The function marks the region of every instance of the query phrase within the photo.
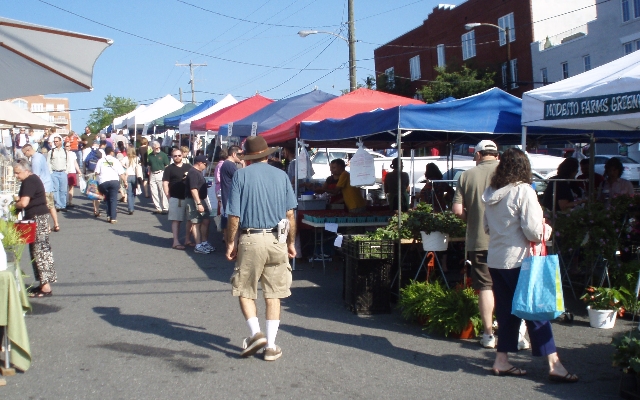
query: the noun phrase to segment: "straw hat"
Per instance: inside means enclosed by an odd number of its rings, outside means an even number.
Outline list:
[[[277,151],[277,148],[272,148],[268,147],[266,140],[261,136],[251,136],[246,139],[243,153],[238,157],[242,160],[252,160],[262,158],[267,156]]]

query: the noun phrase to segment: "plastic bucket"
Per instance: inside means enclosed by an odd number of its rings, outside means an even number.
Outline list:
[[[34,243],[36,236],[36,222],[33,220],[24,220],[22,221],[17,221],[14,225],[16,229],[20,234],[22,240],[27,244]]]
[[[588,307],[588,312],[590,324],[591,327],[602,329],[612,329],[615,324],[617,313],[615,310],[595,310]]]
[[[448,248],[448,235],[441,232],[434,232],[427,234],[423,231],[421,231],[422,243],[424,251],[446,251]]]

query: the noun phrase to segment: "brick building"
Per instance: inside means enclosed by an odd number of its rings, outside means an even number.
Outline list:
[[[41,95],[22,97],[8,100],[14,104],[37,115],[58,126],[57,132],[63,135],[67,135],[71,128],[71,124],[69,108],[69,102],[68,98],[63,98],[45,97]],[[43,134],[42,130],[35,130],[35,134]]]
[[[593,19],[595,12],[595,0],[575,0],[564,2],[548,0],[468,0],[456,6],[441,4],[434,8],[422,25],[374,50],[376,75],[386,74],[389,82],[400,82],[408,87],[409,96],[436,77],[434,66],[458,67],[463,64],[470,68],[496,72],[496,85],[521,98],[522,93],[534,88],[530,43],[566,30],[568,24],[572,27]],[[464,25],[471,23],[489,23],[510,30],[510,84],[507,85],[507,42],[505,32],[490,26],[478,26],[468,31]]]

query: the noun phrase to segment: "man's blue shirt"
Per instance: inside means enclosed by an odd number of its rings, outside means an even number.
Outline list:
[[[48,164],[44,155],[36,151],[31,158],[31,162],[32,172],[40,178],[43,183],[46,192],[48,193],[53,192],[53,186],[50,172]]]

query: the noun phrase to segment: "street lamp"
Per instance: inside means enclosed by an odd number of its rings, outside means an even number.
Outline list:
[[[331,35],[340,38],[348,44],[349,50],[349,68],[350,92],[355,91],[357,86],[356,79],[356,60],[355,45],[356,41],[355,37],[354,16],[353,0],[348,0],[348,39],[342,36],[332,32],[312,30],[303,30],[298,32],[298,35],[303,38],[309,35],[321,33]]]
[[[483,26],[490,26],[495,28],[502,32],[506,32],[505,33],[507,48],[507,55],[506,78],[506,90],[508,91],[510,87],[511,81],[511,66],[510,61],[511,57],[510,50],[510,27],[503,28],[497,25],[488,23],[469,23],[465,25],[466,30],[470,30],[476,27]]]

